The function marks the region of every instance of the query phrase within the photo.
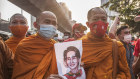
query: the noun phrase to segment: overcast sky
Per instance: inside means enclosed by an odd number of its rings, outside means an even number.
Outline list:
[[[101,0],[56,0],[59,2],[65,2],[67,6],[72,13],[72,20],[76,20],[76,21],[81,23],[85,25],[86,25],[87,18],[87,14],[88,10],[94,7],[99,7],[101,4]]]

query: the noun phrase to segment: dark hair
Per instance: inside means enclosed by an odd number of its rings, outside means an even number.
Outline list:
[[[93,9],[102,9],[106,14],[107,17],[107,14],[105,10],[103,8],[99,7],[94,7],[96,8],[91,8],[88,12],[87,19],[89,20],[92,14]]]
[[[121,31],[127,28],[130,28],[127,26],[122,26],[118,28],[116,32],[117,37],[119,34],[121,34]]]
[[[71,36],[71,33],[69,32],[64,32],[64,34],[69,34],[67,35]]]
[[[75,56],[78,58],[80,58],[80,52],[76,47],[72,46],[69,47],[65,50],[63,55],[64,57],[64,62],[67,58],[67,53],[70,51],[74,51],[75,52]]]

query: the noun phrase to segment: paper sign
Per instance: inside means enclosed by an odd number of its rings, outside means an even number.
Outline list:
[[[83,48],[82,50],[82,40],[78,40],[78,41],[65,42],[61,43],[56,43],[55,46],[55,51],[57,63],[58,72],[60,76],[61,76],[65,79],[85,79],[85,73],[83,67],[80,66],[81,62],[82,52]]]

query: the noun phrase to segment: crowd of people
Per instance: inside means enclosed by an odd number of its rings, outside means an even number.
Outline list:
[[[58,42],[66,42],[78,40],[82,40],[83,52],[81,59],[82,65],[84,68],[86,76],[86,79],[136,79],[139,77],[140,71],[140,39],[138,39],[136,43],[132,45],[132,36],[129,27],[125,25],[118,27],[119,23],[119,17],[116,17],[108,32],[107,33],[108,25],[107,18],[108,16],[106,12],[103,8],[99,7],[96,7],[89,10],[87,16],[87,27],[83,25],[80,23],[76,23],[72,28],[72,33],[68,32],[64,33],[63,39],[57,39],[58,35],[56,33],[58,27],[57,24],[58,23],[56,15],[53,12],[49,11],[44,11],[37,16],[36,18],[36,22],[34,22],[34,26],[37,30],[37,33],[26,37],[27,31],[29,26],[26,18],[21,14],[15,14],[10,18],[9,29],[10,29],[13,36],[8,39],[9,40],[3,41],[1,37],[0,39],[0,79],[63,79],[62,77],[58,75],[58,71],[57,66],[55,53],[54,44]],[[140,16],[136,16],[134,20],[136,22],[140,21]],[[69,79],[75,79],[79,76],[73,77],[69,77],[68,75],[64,75]],[[88,30],[87,29],[88,28],[91,30],[86,35],[84,31]],[[71,74],[75,74],[74,72]]]

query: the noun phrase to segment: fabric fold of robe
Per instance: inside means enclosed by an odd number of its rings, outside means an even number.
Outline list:
[[[4,41],[3,41],[1,37],[0,38],[0,79],[11,79],[13,68],[13,62],[14,56],[12,52],[8,47]]]
[[[46,78],[51,74],[57,74],[57,67],[55,53],[54,49],[54,45],[55,41],[53,39],[49,40],[47,40],[39,36],[39,34],[34,34],[36,35],[33,35],[22,40],[19,44],[16,51],[15,55],[14,64],[14,68],[13,72],[12,79],[41,79]]]
[[[11,49],[14,54],[15,54],[16,49],[20,41],[26,37],[17,37],[13,36],[11,37],[5,42],[10,49]]]
[[[86,74],[86,79],[112,79],[113,66],[112,49],[112,41],[107,35],[103,38],[98,38],[94,37],[90,32],[88,34],[81,38],[83,45],[83,49],[82,62],[84,63],[84,67]],[[118,66],[119,68],[118,72],[119,71],[117,75],[117,78],[124,79],[129,79],[131,78],[130,75],[129,69],[126,58],[126,53],[125,48],[124,48],[122,43],[121,42],[117,42],[117,43],[119,47],[119,62]]]

